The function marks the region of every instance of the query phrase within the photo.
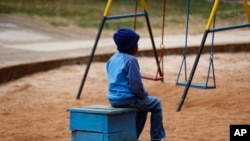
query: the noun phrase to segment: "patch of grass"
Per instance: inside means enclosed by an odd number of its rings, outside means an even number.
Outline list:
[[[69,25],[78,26],[84,28],[98,28],[102,19],[107,0],[0,0],[0,13],[20,15],[27,16],[39,21],[47,23],[56,26],[71,26]],[[185,28],[187,5],[187,1],[181,0],[167,0],[166,7],[166,28],[169,33],[175,33],[182,26],[181,32]],[[190,33],[203,32],[205,26],[212,8],[213,3],[202,0],[191,0],[190,9]],[[243,4],[234,4],[224,3],[220,2],[216,17],[220,26],[224,23],[231,24],[239,23],[243,23],[247,21]],[[162,0],[146,0],[147,4],[147,9],[150,19],[151,25],[155,32],[160,32],[162,24]],[[135,0],[113,0],[109,15],[113,15],[130,13],[134,13],[135,9]],[[106,29],[115,29],[124,26],[133,27],[134,23],[133,18],[126,19],[113,21],[108,21],[105,26]],[[136,27],[140,30],[144,30],[147,28],[145,18],[138,17],[137,23]],[[138,11],[142,11],[139,0]],[[197,27],[198,24],[202,26]]]

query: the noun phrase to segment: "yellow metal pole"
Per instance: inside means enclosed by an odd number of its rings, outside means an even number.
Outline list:
[[[206,26],[206,30],[209,30],[211,26],[211,24],[212,22],[218,7],[219,2],[221,1],[219,0],[215,0],[212,10],[210,14],[210,16]]]
[[[103,14],[104,17],[108,16],[112,2],[112,0],[108,0],[108,1],[105,8],[104,15]]]
[[[147,11],[147,9],[146,5],[145,0],[141,0],[141,4],[144,11]]]
[[[250,13],[248,5],[248,0],[244,0],[244,5],[247,16],[248,20],[248,23],[250,23]]]

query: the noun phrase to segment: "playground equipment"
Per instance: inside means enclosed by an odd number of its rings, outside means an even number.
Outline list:
[[[188,34],[189,22],[190,6],[191,0],[188,0],[187,6],[186,23],[186,29],[185,44],[183,53],[183,57],[179,71],[176,82],[176,85],[182,86],[186,86],[187,82],[187,64],[186,62],[188,50],[188,44],[187,46],[188,38]],[[205,89],[209,89],[216,88],[216,83],[215,79],[214,66],[213,60],[214,50],[214,32],[212,32],[212,41],[210,49],[210,54],[208,70],[204,85],[201,83],[191,83],[190,86],[191,87]],[[180,79],[181,73],[183,72],[184,74],[184,81],[181,82]],[[214,16],[213,25],[213,29],[215,26],[215,18]],[[210,80],[212,79],[213,84],[209,84],[209,80]],[[210,76],[210,73],[212,73],[212,76]]]
[[[165,49],[164,40],[164,36],[165,22],[166,0],[163,0],[162,9],[162,33],[161,37],[160,52],[159,62],[156,61],[157,64],[158,62],[158,69],[155,75],[155,76],[147,74],[142,74],[142,78],[150,80],[152,80],[156,81],[161,80],[163,83],[164,79],[164,58],[163,60],[164,54],[164,47]],[[155,57],[157,57],[157,54],[155,54]]]
[[[235,25],[223,27],[217,28],[211,28],[212,21],[216,22],[215,21],[215,19],[216,11],[217,11],[220,0],[215,0],[213,6],[213,7],[211,12],[206,26],[205,29],[201,43],[197,53],[196,56],[193,66],[188,79],[185,84],[185,88],[182,96],[179,103],[177,108],[176,111],[178,112],[180,111],[183,104],[187,95],[189,89],[192,84],[192,80],[198,64],[204,46],[208,33],[213,33],[215,32],[227,30],[241,28],[250,27],[250,12],[248,6],[248,0],[243,0],[243,3],[245,8],[246,16],[247,14],[248,23],[244,24]],[[209,64],[213,67],[213,63]],[[185,59],[185,55],[184,57],[183,61]],[[212,59],[211,62],[213,62]],[[190,2],[189,3],[190,5]],[[203,86],[204,88],[204,85]]]
[[[146,79],[155,80],[159,80],[163,81],[163,74],[162,69],[160,65],[161,62],[164,60],[160,59],[159,61],[157,50],[156,49],[154,40],[150,23],[148,14],[145,0],[141,0],[142,12],[137,12],[137,4],[138,0],[136,0],[136,8],[135,13],[123,14],[119,15],[115,15],[109,16],[110,9],[112,4],[112,0],[108,0],[104,11],[103,18],[100,25],[98,33],[95,40],[94,45],[91,52],[83,77],[78,93],[76,98],[79,99],[82,92],[83,87],[87,77],[89,69],[95,53],[96,48],[102,32],[104,26],[106,21],[109,20],[119,19],[124,18],[129,18],[134,17],[135,19],[134,21],[136,22],[136,17],[139,17],[144,16],[146,21],[148,30],[152,45],[156,63],[157,65],[157,72],[156,76],[148,75],[142,75],[142,78]],[[163,44],[162,42],[161,48],[163,48]],[[163,56],[161,53],[161,55],[161,59]],[[134,23],[134,27],[135,29],[135,25]],[[163,38],[162,41],[163,43]],[[163,0],[165,1],[167,0]]]

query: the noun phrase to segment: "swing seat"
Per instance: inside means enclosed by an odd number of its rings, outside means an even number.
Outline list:
[[[198,83],[192,83],[191,82],[190,87],[204,89],[213,89],[217,87],[214,85],[210,85]],[[176,82],[176,85],[182,86],[186,86],[187,84],[187,82]]]
[[[163,77],[162,76],[158,76],[147,74],[141,74],[141,77],[144,79],[152,80],[157,81],[161,80],[162,81],[163,81]]]

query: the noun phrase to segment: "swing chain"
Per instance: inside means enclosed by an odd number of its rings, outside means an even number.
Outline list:
[[[137,17],[136,14],[137,16],[138,6],[138,0],[135,0],[135,8],[134,12],[135,10],[134,23],[134,32],[136,29],[137,24],[136,26],[137,21]]]

